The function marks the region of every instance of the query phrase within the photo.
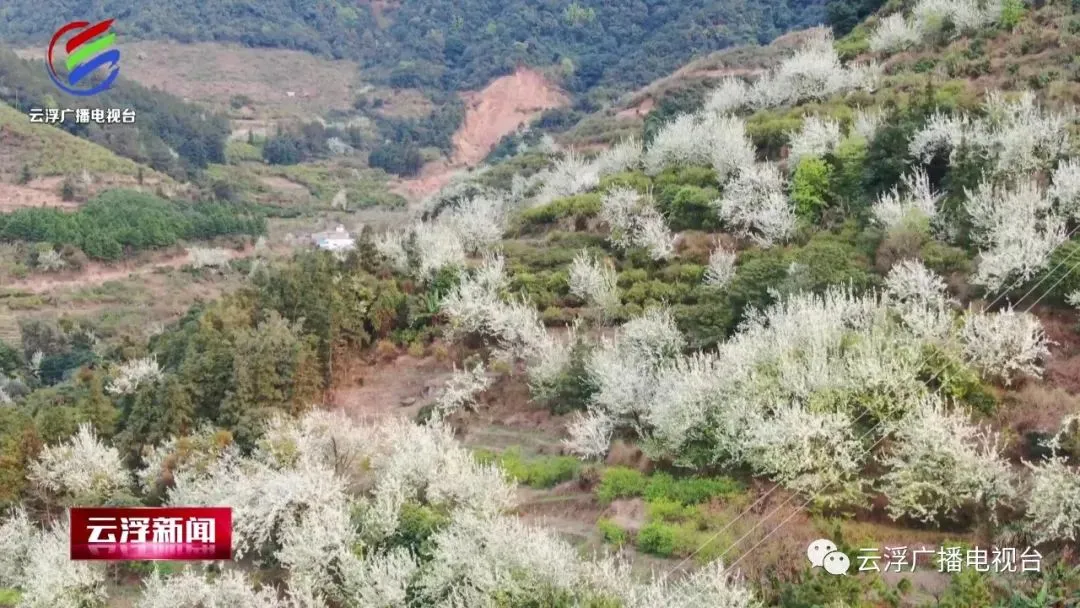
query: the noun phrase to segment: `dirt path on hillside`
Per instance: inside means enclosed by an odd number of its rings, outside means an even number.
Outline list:
[[[536,118],[545,110],[564,106],[569,103],[569,98],[538,71],[520,67],[515,73],[496,79],[482,90],[461,94],[467,107],[463,123],[453,137],[454,153],[449,161],[443,160],[429,163],[416,178],[399,182],[394,190],[398,193],[409,198],[418,198],[432,194],[447,184],[458,171],[478,165],[502,138]]]
[[[136,263],[106,264],[94,262],[87,263],[80,271],[46,275],[38,275],[1,286],[7,289],[37,293],[44,293],[61,288],[77,288],[102,284],[107,282],[125,279],[134,275],[144,275],[163,269],[175,269],[184,266],[190,260],[187,253],[165,255],[154,261],[147,263]],[[254,248],[249,247],[242,251],[229,250],[233,259],[248,257],[254,253]]]

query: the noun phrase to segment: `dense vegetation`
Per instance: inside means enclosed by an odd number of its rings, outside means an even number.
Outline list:
[[[118,18],[117,29],[124,36],[151,38],[165,37],[180,40],[231,40],[254,46],[296,48],[328,55],[361,59],[370,67],[378,68],[384,81],[398,87],[428,87],[451,90],[475,88],[523,63],[542,66],[563,64],[569,89],[584,92],[598,85],[624,89],[644,84],[673,70],[693,55],[741,43],[763,43],[792,28],[817,23],[823,18],[819,1],[726,2],[648,0],[632,7],[608,0],[560,0],[539,5],[521,0],[508,3],[491,0],[395,2],[381,9],[377,19],[370,5],[331,1],[302,9],[287,1],[223,0],[211,3],[187,1],[151,5],[135,2],[120,2],[86,11],[58,2],[43,6],[24,0],[16,0],[0,6],[0,37],[10,41],[42,43],[63,20]],[[44,7],[55,18],[43,21],[37,17]],[[390,22],[388,27],[380,26],[380,18]]]
[[[166,247],[183,240],[207,239],[224,235],[257,235],[265,231],[265,220],[259,215],[243,208],[215,203],[176,203],[163,200],[148,194],[131,191],[116,190],[107,192],[90,201],[74,213],[45,208],[20,209],[0,216],[0,242],[9,241],[39,242],[73,246],[82,250],[89,257],[102,260],[118,260],[127,252]]]
[[[482,606],[625,608],[887,606],[1068,606],[1080,599],[1075,543],[1080,536],[1080,404],[1074,379],[1080,214],[1080,164],[1071,121],[1028,91],[986,95],[918,71],[883,74],[869,63],[840,61],[839,48],[909,49],[948,44],[963,31],[991,40],[1009,35],[1016,8],[921,1],[915,10],[839,41],[815,31],[777,67],[752,81],[728,77],[706,96],[677,100],[635,137],[589,158],[548,145],[513,155],[475,181],[457,181],[427,202],[422,221],[379,235],[364,234],[353,254],[303,254],[283,265],[252,269],[245,289],[199,307],[146,342],[100,345],[91,329],[68,321],[24,323],[21,348],[0,346],[0,474],[3,500],[22,506],[0,523],[0,583],[24,606],[102,606],[112,579],[146,573],[71,564],[55,514],[70,504],[229,504],[235,508],[237,557],[257,559],[258,575],[227,567],[147,578],[136,606],[158,608],[228,602],[272,608]],[[394,359],[406,343],[420,355],[434,338],[454,342],[454,372],[413,423],[393,415],[370,425],[308,407],[339,375],[342,359],[357,352]],[[921,560],[920,576],[897,582],[877,571],[833,576],[811,568],[791,544],[828,536],[848,555],[910,534],[927,544],[1036,547],[1043,553],[1041,572],[944,572]],[[579,549],[515,517],[512,480],[539,489],[574,483],[536,502],[606,508],[593,537],[658,557],[703,561],[688,575],[644,581],[617,559],[582,559]],[[563,447],[586,462],[512,449],[467,454],[453,432],[499,412],[500,399],[518,390],[566,421]],[[627,443],[641,451],[637,466],[607,466],[605,459],[625,458]],[[1026,24],[1064,18],[1062,6],[1051,6]],[[720,560],[750,574],[744,580],[729,577]]]

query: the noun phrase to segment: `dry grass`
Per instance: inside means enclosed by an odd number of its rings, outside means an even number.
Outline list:
[[[125,42],[123,75],[149,87],[156,87],[186,99],[203,103],[220,110],[231,110],[230,101],[234,96],[245,95],[252,100],[255,115],[268,118],[302,117],[311,119],[329,110],[351,108],[360,79],[359,65],[352,61],[326,59],[301,51],[244,47],[239,45],[205,42],[190,44],[155,41]],[[41,57],[41,49],[20,50],[20,55]]]

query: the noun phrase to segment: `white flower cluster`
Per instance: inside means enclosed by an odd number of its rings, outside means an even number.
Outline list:
[[[70,560],[70,539],[66,522],[56,524],[49,529],[42,530],[30,524],[24,512],[16,511],[0,528],[0,586],[17,588],[21,593],[18,608],[81,608],[104,605],[107,595],[105,568],[99,563]]]
[[[1029,493],[1027,511],[1028,527],[1038,543],[1062,541],[1077,541],[1080,537],[1080,470],[1069,465],[1064,457],[1055,455],[1035,465],[1026,463],[1032,472],[1032,486]]]
[[[611,188],[603,197],[600,217],[610,228],[609,241],[616,247],[624,250],[640,246],[648,250],[652,258],[657,260],[664,259],[672,255],[674,247],[674,237],[650,196],[646,196],[633,189],[624,187]]]
[[[219,459],[224,451],[233,447],[231,434],[206,426],[185,437],[174,437],[160,444],[145,449],[142,455],[143,467],[136,472],[137,481],[143,491],[149,493],[159,486],[171,483],[173,476],[180,471],[189,471],[204,472],[211,464]]]
[[[466,256],[466,250],[460,234],[451,226],[441,223],[419,223],[414,227],[412,237],[419,258],[418,277],[428,279],[444,268],[451,267],[460,267],[465,264]]]
[[[1014,101],[1008,101],[998,92],[988,93],[984,106],[985,117],[977,118],[963,114],[956,116],[935,113],[919,131],[914,134],[908,146],[912,156],[926,162],[939,152],[948,152],[950,162],[955,162],[958,153],[963,147],[989,162],[992,171],[997,174],[1016,176],[1049,167],[1070,150],[1066,117],[1040,109],[1032,92],[1026,90]]]
[[[219,248],[210,248],[192,247],[187,250],[189,263],[193,268],[198,269],[210,267],[219,268],[228,266],[232,258],[231,254],[228,250]]]
[[[107,446],[100,442],[89,424],[82,424],[76,434],[66,442],[55,445],[47,445],[40,454],[37,460],[30,465],[28,479],[39,488],[70,501],[89,503],[101,502],[129,488],[131,480],[117,449]]]
[[[876,63],[843,65],[834,48],[831,30],[822,28],[808,32],[807,38],[791,57],[786,58],[775,68],[750,85],[735,77],[726,77],[711,93],[705,104],[705,113],[720,114],[732,113],[745,109],[760,109],[797,104],[804,101],[825,99],[833,95],[859,88],[873,90],[880,76],[881,68]]]
[[[722,247],[718,247],[711,252],[704,277],[705,284],[716,288],[721,288],[726,286],[736,276],[736,253]]]
[[[744,122],[739,118],[710,111],[695,114],[682,114],[664,126],[656,135],[645,153],[644,162],[646,172],[654,175],[669,167],[713,166],[716,170],[721,183],[737,172],[753,164],[755,159],[755,149],[746,134]]]
[[[375,240],[374,245],[377,252],[399,272],[411,272],[420,279],[429,280],[441,270],[449,267],[460,268],[465,266],[468,255],[485,252],[501,240],[506,226],[509,204],[503,198],[486,191],[481,191],[468,196],[463,195],[449,202],[441,201],[440,213],[434,220],[417,222],[405,233],[390,231]],[[415,259],[416,268],[410,268],[410,259]]]
[[[1058,165],[1051,177],[1052,183],[1047,193],[1048,197],[1056,204],[1059,211],[1075,220],[1080,219],[1080,160],[1074,159],[1067,159]]]
[[[537,178],[541,184],[540,191],[536,200],[536,204],[546,204],[557,199],[575,195],[594,188],[599,184],[600,174],[597,165],[588,161],[580,155],[571,150],[558,160],[552,168],[544,171],[542,176]]]
[[[36,263],[37,267],[46,272],[56,272],[65,268],[67,264],[61,254],[50,246],[38,253]]]
[[[531,205],[543,205],[558,199],[579,194],[595,188],[604,177],[639,167],[643,161],[644,152],[641,140],[632,137],[615,144],[590,161],[572,150],[565,153],[552,167],[541,171],[527,179],[523,178],[517,179],[512,185],[513,198],[518,201],[535,186],[539,186],[539,191]]]
[[[500,241],[503,235],[506,223],[506,202],[492,195],[478,195],[460,201],[457,205],[443,212],[437,221],[451,229],[458,235],[465,250],[470,253],[477,253]]]
[[[504,274],[505,260],[500,256],[487,256],[479,268],[461,278],[458,284],[441,302],[441,309],[449,317],[452,333],[475,333],[494,338],[499,346],[510,358],[529,359],[550,344],[550,339],[535,309],[527,303],[519,301],[504,301],[500,294],[507,282]]]
[[[913,25],[924,35],[929,35],[940,31],[946,20],[950,21],[959,33],[970,32],[992,24],[1000,18],[1002,6],[1001,0],[990,0],[982,4],[977,0],[919,0],[912,9]]]
[[[1053,204],[1031,178],[1020,182],[1013,188],[998,187],[984,180],[975,191],[966,191],[967,200],[964,206],[973,224],[973,237],[981,249],[978,269],[972,281],[993,290],[1001,289],[1009,279],[1028,280],[1048,264],[1053,251],[1067,239],[1065,218],[1053,210]]]
[[[872,52],[892,52],[904,50],[918,44],[921,39],[920,31],[900,13],[894,13],[880,20],[877,27],[871,34],[869,38],[869,45]]]
[[[921,262],[913,260],[905,260],[892,267],[887,275],[885,285],[885,296],[892,306],[896,308],[907,329],[919,338],[930,342],[947,343],[952,336],[955,326],[955,317],[954,310],[956,302],[948,296],[946,283],[941,277],[924,266]]]
[[[644,153],[643,145],[640,139],[633,137],[620,141],[620,142],[601,152],[593,162],[597,175],[601,178],[637,168],[641,164]]]
[[[859,137],[864,140],[869,141],[873,139],[884,120],[883,112],[879,109],[866,110],[858,109],[855,114],[850,135]]]
[[[365,454],[366,446],[371,440],[371,433],[368,427],[356,425],[341,411],[310,410],[298,419],[281,415],[274,416],[267,422],[263,433],[257,442],[254,454],[257,459],[281,467],[322,467],[331,469],[338,475],[347,478],[350,472],[358,470]],[[196,444],[207,445],[200,449],[204,456],[212,454],[222,454],[227,447],[221,445],[219,440],[208,445],[206,440]]]
[[[823,29],[812,33],[801,48],[791,57],[785,60],[776,68],[755,82],[747,93],[750,106],[754,108],[767,108],[794,104],[811,100],[824,100],[833,95],[860,88],[874,88],[881,69],[875,64],[844,66],[834,48],[831,31]]]
[[[919,407],[915,408],[897,424],[891,449],[880,459],[889,470],[882,478],[882,490],[888,499],[887,511],[893,519],[908,517],[930,523],[953,517],[966,508],[984,509],[992,518],[998,506],[1009,505],[1016,497],[1013,475],[1007,462],[1002,455],[997,434],[971,424],[966,413],[956,410],[949,410],[939,398],[931,394]]]
[[[929,178],[925,170],[918,168],[902,178],[904,189],[903,194],[898,186],[881,195],[872,207],[873,218],[880,224],[889,229],[905,225],[916,226],[924,222],[931,223],[937,215],[937,205],[941,195],[931,189]]]
[[[590,401],[588,415],[578,416],[569,429],[571,437],[566,444],[569,449],[584,457],[598,456],[607,451],[607,444],[617,420],[632,419],[648,403],[655,388],[657,374],[664,363],[680,354],[685,342],[669,311],[662,309],[650,309],[643,315],[622,325],[614,339],[603,338],[585,364],[591,381],[597,388]]]
[[[841,130],[838,122],[828,117],[809,116],[804,120],[800,130],[790,135],[789,150],[787,160],[789,170],[794,171],[801,159],[808,157],[821,157],[834,150],[841,140]]]
[[[145,590],[135,604],[135,608],[282,608],[292,605],[280,600],[273,587],[267,586],[255,588],[243,573],[233,570],[227,571],[212,579],[196,573],[190,569],[186,569],[181,572],[164,578],[156,573],[145,580]]]
[[[1002,0],[991,0],[982,4],[977,0],[918,0],[912,9],[911,19],[906,19],[902,13],[894,13],[880,20],[878,26],[870,36],[869,42],[871,50],[877,52],[892,52],[904,50],[918,44],[923,38],[939,34],[947,21],[954,25],[957,34],[972,32],[995,23],[1000,19],[1002,8]]]
[[[885,290],[891,300],[900,303],[910,303],[936,305],[940,303],[945,303],[947,299],[947,285],[942,278],[917,260],[903,260],[892,267],[886,277]]]
[[[439,416],[444,417],[451,415],[461,409],[474,406],[476,401],[476,396],[485,391],[492,385],[493,379],[487,375],[487,371],[482,363],[478,363],[470,369],[455,370],[435,403],[435,409]]]
[[[726,187],[717,205],[719,218],[766,248],[790,238],[796,226],[795,210],[786,195],[786,182],[779,169],[771,163],[759,163],[743,169]]]
[[[965,358],[986,376],[1001,379],[1008,386],[1017,375],[1026,374],[1038,377],[1042,375],[1039,362],[1049,356],[1048,342],[1040,321],[1035,315],[1025,312],[1017,312],[1010,308],[993,314],[972,311],[967,314],[961,333]]]
[[[769,412],[769,419],[755,421],[750,428],[745,447],[745,458],[755,470],[796,491],[813,494],[819,490],[830,488],[842,488],[853,495],[859,495],[861,490],[858,478],[864,458],[863,453],[865,449],[856,433],[850,415],[842,412],[813,412],[797,403],[787,403]]]
[[[821,295],[795,293],[763,311],[751,311],[735,336],[714,351],[680,355],[682,340],[671,321],[660,312],[623,327],[614,341],[604,341],[587,362],[588,381],[597,387],[587,414],[574,421],[567,447],[586,458],[604,455],[615,428],[629,428],[642,435],[652,456],[680,461],[690,444],[699,459],[701,445],[708,445],[711,462],[746,466],[795,489],[824,488],[821,500],[854,501],[866,487],[859,477],[869,455],[866,448],[898,421],[936,397],[922,380],[925,347],[932,342],[958,359],[964,358],[987,376],[1007,379],[1017,373],[1037,373],[1046,345],[1036,318],[1017,319],[1009,312],[961,319],[942,279],[915,261],[898,263],[886,280],[886,293],[859,295],[836,287]],[[854,434],[854,419],[866,416],[881,423],[875,436]]]
[[[377,252],[390,263],[394,270],[401,272],[407,272],[409,268],[408,255],[406,248],[406,235],[400,232],[389,230],[382,235],[374,240],[374,246]]]
[[[602,315],[609,316],[615,313],[621,304],[615,271],[610,265],[594,258],[583,250],[574,258],[569,271],[569,281],[570,293],[586,301],[597,308]]]
[[[168,491],[168,504],[180,506],[230,506],[233,510],[233,539],[235,555],[238,559],[252,553],[257,554],[280,547],[283,534],[302,514],[309,511],[324,512],[344,505],[346,498],[344,481],[335,476],[332,469],[301,462],[295,467],[281,468],[261,460],[240,457],[235,451],[229,450],[203,471],[188,469],[174,473],[175,486]]]
[[[105,388],[106,392],[115,395],[129,395],[134,393],[140,385],[156,382],[162,378],[162,371],[154,356],[140,359],[134,359],[122,364],[117,368],[115,376]]]

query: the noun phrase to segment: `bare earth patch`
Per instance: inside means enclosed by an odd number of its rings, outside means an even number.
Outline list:
[[[189,44],[155,41],[124,42],[124,60],[123,75],[149,87],[156,87],[186,99],[207,103],[218,109],[229,109],[232,96],[247,95],[261,113],[277,117],[307,116],[324,113],[332,109],[350,109],[353,101],[353,90],[359,81],[360,67],[354,62],[342,60],[329,60],[301,51],[244,47],[240,45],[204,42]],[[18,52],[25,57],[42,58],[43,49],[29,49]]]
[[[545,110],[564,106],[569,103],[568,97],[538,71],[522,68],[512,74],[496,79],[481,91],[462,94],[466,104],[466,115],[462,125],[454,136],[454,153],[449,162],[439,161],[432,163],[416,178],[400,182],[396,191],[406,197],[420,197],[434,193],[451,180],[456,171],[479,164],[502,138],[539,116]]]
[[[162,269],[180,268],[189,262],[189,255],[185,252],[160,255],[149,262],[128,262],[117,264],[105,264],[94,262],[86,263],[80,271],[41,275],[34,275],[29,278],[5,285],[7,289],[37,293],[46,293],[59,289],[69,289],[90,286],[123,279],[133,275],[146,275]],[[229,250],[234,259],[246,257],[254,253],[254,249],[249,247],[243,251]]]
[[[0,212],[8,212],[22,208],[43,208],[75,209],[80,205],[76,202],[62,200],[58,190],[36,187],[31,184],[23,186],[0,183]]]
[[[342,409],[353,418],[363,421],[370,421],[392,416],[414,417],[423,406],[433,401],[452,374],[452,365],[449,361],[440,362],[434,357],[418,358],[402,354],[391,361],[373,362],[339,356],[335,360],[335,383],[326,396],[327,405]]]
[[[294,195],[300,194],[301,195],[309,194],[307,187],[283,177],[277,176],[260,176],[260,181],[271,189]]]

